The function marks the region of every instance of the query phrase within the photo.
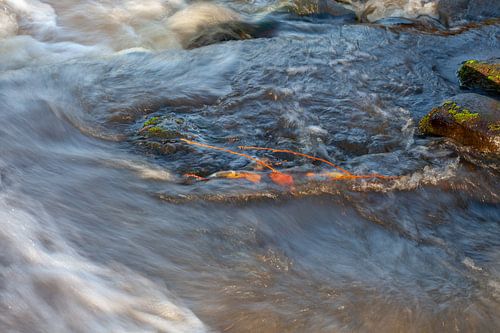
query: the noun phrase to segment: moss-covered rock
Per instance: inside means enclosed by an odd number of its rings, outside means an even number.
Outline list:
[[[470,93],[458,95],[445,102],[440,106],[435,108],[420,121],[419,125],[419,129],[422,134],[441,136],[450,138],[461,144],[475,147],[478,151],[485,152],[500,152],[500,102],[494,99],[484,96]]]
[[[145,131],[147,137],[151,137],[163,139],[173,139],[182,138],[183,134],[175,130],[168,129],[158,126],[154,126],[147,128]]]
[[[490,93],[500,95],[500,58],[495,60],[485,61],[469,60],[463,63],[458,72],[458,76],[461,86],[470,89],[478,89]]]
[[[189,131],[189,126],[185,122],[184,118],[175,117],[168,115],[163,115],[161,116],[153,116],[145,119],[142,126],[139,130],[139,134],[146,137],[167,138],[165,139],[176,138],[181,138],[185,137],[183,133]]]
[[[150,126],[152,126],[156,125],[160,122],[160,118],[158,116],[154,116],[145,121],[143,125],[143,128]]]
[[[183,118],[177,117],[171,114],[163,114],[161,115],[149,116],[142,121],[142,124],[137,124],[139,125],[133,139],[138,145],[151,152],[162,155],[175,153],[180,150],[184,150],[183,146],[178,139],[185,138],[191,138],[194,130],[192,124],[186,122]]]

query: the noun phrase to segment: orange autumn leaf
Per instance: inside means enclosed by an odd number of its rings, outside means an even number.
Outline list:
[[[327,179],[334,180],[339,179],[350,178],[351,176],[343,174],[343,173],[333,171],[331,172],[324,172],[318,173],[310,172],[306,173],[306,177],[312,178],[320,180],[323,179]]]
[[[187,173],[183,175],[185,176],[184,177],[188,178],[192,178],[196,179],[200,181],[206,181],[210,180],[206,178],[192,173]]]
[[[254,183],[259,183],[261,180],[261,176],[257,174],[249,173],[245,173],[244,177],[245,179]]]
[[[294,180],[292,176],[279,172],[271,172],[273,173],[269,174],[270,179],[276,184],[280,185],[281,186],[291,186],[294,184]]]
[[[225,172],[219,172],[214,175],[215,177],[231,179],[245,179],[249,181],[254,183],[258,183],[261,181],[261,177],[259,174],[247,172],[242,172],[229,171]]]
[[[386,176],[379,174],[356,175],[338,166],[327,160],[298,152],[291,151],[291,150],[249,146],[239,146],[240,149],[247,150],[264,150],[279,153],[288,153],[294,155],[301,156],[313,160],[320,161],[327,164],[337,170],[328,172],[318,173],[308,172],[305,177],[318,178],[326,178],[330,180],[359,179],[371,179],[369,178],[388,180],[397,179],[397,176]],[[283,186],[291,186],[295,183],[292,176],[280,172],[270,165],[270,162],[262,160],[252,156],[242,153],[233,151],[229,149],[201,143],[182,138],[180,140],[188,144],[203,148],[216,150],[246,158],[257,163],[258,166],[271,170],[273,172],[269,176],[274,183]],[[246,179],[257,184],[261,180],[261,176],[257,174],[246,172],[237,173],[233,171],[231,173],[223,175],[212,175],[215,177],[223,177],[233,179]],[[209,180],[193,174],[186,174],[185,177],[192,177],[201,180]]]

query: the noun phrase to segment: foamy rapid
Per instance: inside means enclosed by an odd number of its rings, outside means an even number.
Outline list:
[[[25,62],[50,63],[57,61],[64,61],[75,57],[105,55],[130,49],[138,49],[154,51],[186,47],[192,38],[209,28],[222,23],[244,20],[243,16],[232,9],[240,7],[243,11],[248,5],[236,3],[229,3],[233,8],[212,2],[186,2],[182,0],[128,0],[124,1],[110,0],[101,1],[59,0],[1,0],[0,5],[0,58],[10,59],[8,63],[3,62],[1,68],[7,69],[18,68]],[[389,17],[416,18],[420,16],[439,18],[443,10],[439,8],[443,2],[449,12],[445,15],[454,15],[454,11],[465,11],[464,6],[447,1],[425,0],[345,0],[339,2],[353,9],[361,19],[372,22]],[[261,12],[268,12],[278,7],[275,2],[271,1],[254,5],[263,8]],[[316,1],[311,0],[311,6]]]
[[[174,298],[163,285],[139,275],[115,263],[99,264],[82,256],[62,237],[60,232],[53,222],[53,218],[45,214],[42,208],[30,199],[9,193],[3,193],[0,198],[0,218],[2,225],[0,236],[3,250],[0,256],[0,274],[2,285],[0,292],[0,326],[4,332],[30,331],[37,332],[206,332],[205,327],[197,317],[188,309],[177,303]]]
[[[320,0],[195,1],[183,0],[0,0],[0,319],[0,333],[65,333],[332,332],[495,332],[500,325],[500,246],[498,156],[482,155],[447,138],[419,135],[418,121],[434,107],[460,93],[456,70],[467,59],[492,59],[500,50],[496,21],[482,22],[471,6],[494,13],[495,1],[484,7],[485,1],[341,0],[342,5],[355,9],[321,12]],[[442,23],[443,3],[464,14],[460,29]],[[271,168],[263,169],[257,159]]]
[[[50,44],[55,43],[73,43],[82,46],[92,46],[101,48],[103,53],[111,51],[117,51],[139,47],[152,50],[160,50],[170,48],[178,48],[185,41],[204,28],[223,22],[238,20],[239,16],[234,12],[222,6],[211,3],[201,3],[187,4],[180,0],[167,1],[161,0],[138,1],[134,0],[122,1],[102,1],[98,2],[69,0],[61,1],[11,0],[3,0],[0,4],[0,38],[14,37],[17,33],[30,36],[35,40]]]
[[[438,17],[438,13],[437,6],[439,1],[433,0],[354,0],[350,1],[348,0],[347,3],[357,12],[359,16],[364,18],[371,22],[379,20],[383,18],[394,17],[415,18],[424,15],[436,18]]]
[[[16,16],[5,7],[0,5],[0,40],[7,37],[12,36],[16,34],[18,30],[18,26],[16,18]]]
[[[221,23],[240,19],[239,15],[224,6],[208,3],[187,4],[181,0],[114,1],[110,0],[97,2],[72,0],[56,1],[18,0],[1,0],[0,5],[0,56],[13,59],[13,67],[17,68],[23,62],[36,60],[47,64],[56,58],[60,61],[75,57],[110,53],[129,49],[140,48],[147,50],[159,50],[179,48],[202,29]],[[19,49],[23,49],[22,54],[16,54]]]

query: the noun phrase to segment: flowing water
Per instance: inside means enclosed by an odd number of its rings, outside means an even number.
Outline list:
[[[454,72],[468,58],[486,59],[500,56],[498,13],[498,1],[435,1],[395,0],[341,1],[354,15],[332,2],[235,1],[195,3],[179,0],[0,0],[0,332],[497,332],[500,328],[500,207],[499,156],[479,155],[446,139],[420,137],[415,124],[432,107],[460,91]],[[184,181],[182,173],[190,171],[205,176],[224,170],[255,170],[256,165],[244,157],[188,145],[177,138],[154,142],[140,133],[144,122],[158,118],[162,127],[181,129],[186,138],[235,150],[241,145],[288,149],[328,159],[355,174],[377,173],[398,178],[303,182],[292,188],[272,183],[263,170],[260,184],[238,179],[214,179],[207,182]],[[250,25],[266,21],[271,29],[257,38],[216,42],[221,38],[200,36],[209,27],[237,22]],[[248,151],[290,174],[327,171],[329,166],[288,154]],[[294,8],[308,15],[296,15],[280,8]]]

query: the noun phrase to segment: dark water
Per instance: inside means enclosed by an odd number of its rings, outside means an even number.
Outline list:
[[[415,124],[432,107],[460,91],[454,72],[461,62],[470,58],[485,59],[499,56],[499,25],[487,17],[495,16],[495,5],[474,1],[446,7],[446,1],[357,1],[350,6],[365,23],[357,23],[354,15],[332,16],[332,12],[301,16],[278,10],[284,3],[243,1],[201,5],[164,1],[7,1],[0,2],[0,332],[496,332],[500,326],[500,193],[498,155],[480,155],[445,139],[420,137]],[[190,171],[205,175],[224,170],[253,171],[256,165],[244,157],[186,145],[178,137],[156,141],[143,135],[142,125],[157,116],[161,127],[180,131],[185,138],[236,150],[239,144],[288,149],[328,159],[353,173],[399,176],[390,180],[301,181],[294,189],[273,184],[262,170],[263,181],[257,184],[243,180],[215,179],[205,182],[184,182],[182,173]],[[275,22],[272,37],[223,42],[189,50],[182,49],[184,41],[211,22],[242,20],[256,22],[264,17]],[[285,154],[251,151],[251,155],[279,163],[279,170],[295,175],[329,170],[326,165]]]

